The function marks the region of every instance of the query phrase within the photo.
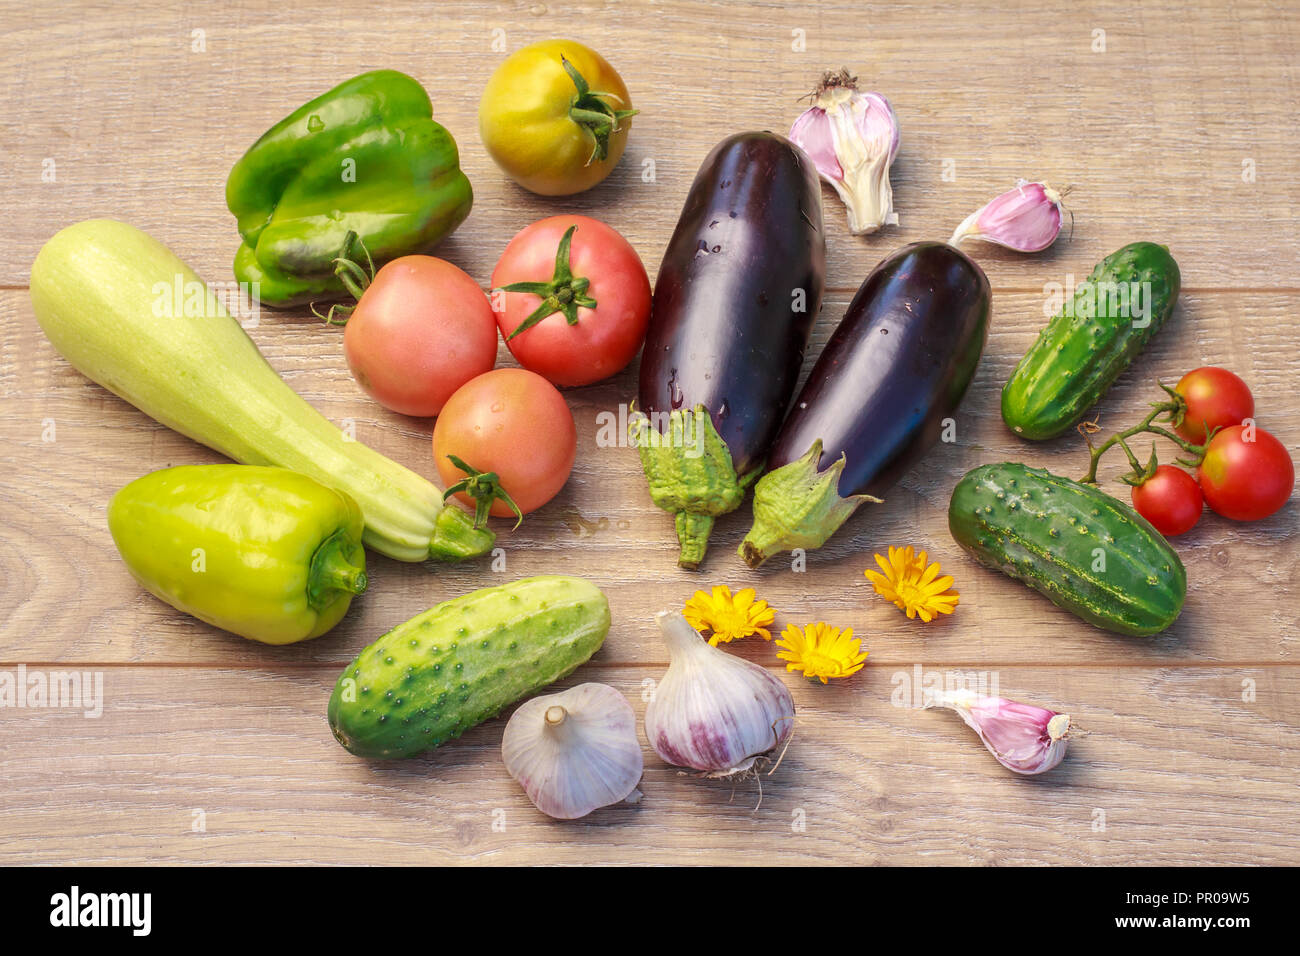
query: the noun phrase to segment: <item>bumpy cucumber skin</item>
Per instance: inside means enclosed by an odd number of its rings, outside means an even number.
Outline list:
[[[1186,593],[1186,571],[1172,547],[1148,522],[1122,502],[1093,487],[1017,463],[983,465],[967,473],[954,488],[949,511],[949,528],[955,540],[981,564],[1000,570],[1043,594],[1059,607],[1104,630],[1131,636],[1148,636],[1167,629],[1179,616]],[[1104,570],[1096,571],[1099,547],[1104,557]]]
[[[437,747],[497,713],[507,705],[571,673],[600,647],[610,627],[609,603],[599,589],[585,579],[562,576],[538,576],[480,590],[443,603],[394,628],[360,653],[338,678],[329,703],[328,718],[333,735],[349,752],[369,758],[403,758]]]
[[[1098,294],[1095,315],[1068,314],[1065,307],[1050,321],[1017,366],[1001,394],[1002,417],[1011,430],[1025,439],[1040,440],[1055,437],[1072,427],[1103,394],[1164,323],[1174,308],[1180,289],[1180,270],[1166,247],[1148,242],[1137,242],[1125,246],[1098,263],[1087,281],[1096,289],[1099,283],[1149,283],[1149,324],[1136,328],[1131,317],[1114,314],[1115,298]]]

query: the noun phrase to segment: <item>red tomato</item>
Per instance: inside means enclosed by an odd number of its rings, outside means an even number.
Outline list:
[[[1195,479],[1185,471],[1172,465],[1165,464],[1158,466],[1153,476],[1141,485],[1132,488],[1131,495],[1134,508],[1162,534],[1168,537],[1184,534],[1197,524],[1203,509],[1203,495]]]
[[[1197,475],[1207,504],[1217,513],[1232,520],[1249,521],[1264,518],[1279,510],[1288,500],[1294,487],[1294,465],[1284,445],[1268,432],[1254,426],[1235,425],[1223,429],[1211,439]]]
[[[520,364],[560,386],[583,386],[610,377],[625,368],[638,351],[645,336],[651,308],[651,290],[648,276],[635,250],[617,231],[600,221],[585,216],[567,215],[544,218],[524,228],[509,242],[492,275],[493,303],[497,322],[511,352]],[[510,337],[544,302],[558,309],[514,337]],[[560,244],[571,228],[570,247],[566,258]],[[524,282],[531,291],[514,291],[502,288]],[[565,312],[577,320],[572,324]]]
[[[1228,370],[1215,367],[1202,367],[1189,372],[1181,378],[1175,389],[1188,403],[1183,422],[1175,429],[1180,436],[1195,443],[1204,443],[1207,435],[1211,430],[1240,424],[1254,415],[1254,401],[1251,391],[1242,379]]]
[[[542,377],[525,369],[501,368],[476,377],[454,393],[438,418],[433,433],[433,451],[439,475],[448,488],[466,475],[448,459],[453,455],[480,472],[496,472],[502,488],[525,514],[535,510],[555,496],[568,479],[576,453],[576,428],[572,414],[559,391]],[[506,517],[514,515],[508,505],[499,499],[492,502],[491,515]],[[454,497],[472,507],[474,502],[461,492]]]
[[[438,414],[451,396],[462,384],[494,367],[497,350],[497,332],[487,297],[471,276],[445,260],[415,254],[393,260],[380,268],[346,323],[344,338],[345,358],[357,382],[377,402],[404,415],[429,416]]]

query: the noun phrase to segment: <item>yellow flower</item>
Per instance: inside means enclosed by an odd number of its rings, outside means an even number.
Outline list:
[[[806,677],[819,679],[825,685],[829,678],[847,677],[861,669],[868,654],[860,650],[861,640],[852,638],[852,628],[840,629],[821,622],[808,624],[803,630],[794,625],[788,625],[776,645],[786,650],[778,651],[777,658],[788,661],[787,671],[802,671]]]
[[[709,643],[713,645],[756,634],[767,640],[771,640],[771,634],[767,627],[773,623],[776,611],[764,601],[755,599],[755,589],[746,588],[733,595],[727,586],[714,586],[711,595],[703,591],[697,591],[684,607],[684,617],[698,632],[712,631]]]
[[[889,546],[887,560],[877,553],[874,557],[884,574],[867,569],[864,574],[871,581],[876,592],[891,601],[911,619],[919,615],[923,622],[929,622],[939,614],[950,614],[959,602],[959,592],[949,590],[954,580],[950,575],[940,576],[941,567],[937,562],[928,564],[927,552],[915,553],[913,547],[897,548]]]

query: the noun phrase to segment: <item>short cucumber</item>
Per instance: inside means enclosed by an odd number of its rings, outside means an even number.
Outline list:
[[[391,630],[364,651],[340,674],[329,703],[328,719],[335,738],[354,755],[377,758],[406,758],[444,743],[499,712],[503,707],[569,674],[599,649],[611,625],[608,603],[601,591],[585,579],[565,576],[538,576],[476,591],[438,605]]]
[[[1133,242],[1105,258],[1042,331],[1017,366],[1002,392],[1001,408],[1004,421],[1018,436],[1035,440],[1051,438],[1070,429],[1103,394],[1164,323],[1175,306],[1180,288],[1180,270],[1166,247],[1148,242]]]
[[[949,528],[956,542],[981,563],[999,570],[1037,590],[1059,606],[1101,629],[1132,636],[1154,635],[1170,626],[1180,614],[1186,591],[1186,570],[1168,542],[1145,520],[1127,505],[1094,487],[1014,462],[980,466],[966,474],[955,487],[950,503]]]

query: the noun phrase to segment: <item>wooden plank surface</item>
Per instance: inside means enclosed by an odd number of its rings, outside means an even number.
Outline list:
[[[9,226],[0,242],[0,580],[0,669],[86,670],[104,675],[104,715],[0,708],[0,862],[460,862],[1299,863],[1297,505],[1253,526],[1208,516],[1177,544],[1192,583],[1184,615],[1166,635],[1138,642],[1093,630],[963,557],[946,533],[946,499],[958,475],[981,461],[1020,459],[1074,475],[1087,459],[1077,436],[1029,446],[1008,435],[997,414],[998,388],[1043,322],[1044,284],[1082,278],[1105,253],[1137,237],[1167,242],[1182,267],[1186,292],[1172,321],[1098,408],[1103,423],[1129,423],[1164,381],[1206,362],[1235,368],[1257,391],[1260,423],[1300,450],[1297,339],[1300,282],[1293,138],[1300,11],[1257,4],[1190,3],[1160,14],[1120,2],[1005,5],[979,13],[968,5],[819,3],[389,4],[362,17],[335,5],[158,4],[136,17],[109,3],[68,3],[41,10],[3,0],[0,138]],[[568,487],[517,533],[502,532],[507,569],[413,567],[372,556],[373,586],[334,633],[304,645],[272,649],[227,636],[163,607],[131,583],[103,526],[107,498],[146,469],[219,458],[159,426],[67,367],[37,329],[25,289],[31,260],[47,236],[74,220],[107,214],[149,229],[209,279],[226,279],[237,238],[222,196],[227,169],[266,125],[334,83],[361,70],[391,66],[419,77],[458,143],[477,198],[470,220],[438,250],[485,283],[504,242],[527,222],[560,209],[595,214],[626,233],[653,274],[699,160],[725,134],[748,126],[785,130],[819,70],[847,64],[892,98],[904,132],[894,180],[902,227],[866,239],[849,237],[840,203],[826,190],[830,291],[809,352],[810,365],[861,278],[896,245],[938,237],[1021,174],[1072,185],[1073,231],[1040,257],[977,250],[994,288],[994,324],[981,370],[958,416],[958,436],[906,476],[884,505],[863,511],[798,574],[782,563],[751,574],[734,554],[749,507],[719,522],[707,567],[696,576],[676,570],[670,519],[650,504],[632,450],[599,446],[597,417],[633,397],[635,372],[567,394],[578,424],[579,459]],[[664,671],[650,614],[711,583],[754,584],[788,621],[823,619],[853,626],[871,652],[868,668],[841,687],[791,682],[801,714],[793,746],[762,794],[679,777],[648,751],[643,804],[606,810],[583,824],[553,824],[535,812],[499,764],[500,720],[431,755],[399,765],[361,762],[336,747],[323,720],[324,703],[339,667],[386,629],[436,602],[485,584],[549,570],[590,575],[609,593],[616,625],[596,660],[573,678],[609,681],[640,702],[641,682]],[[605,184],[573,200],[540,200],[506,182],[480,147],[474,118],[478,92],[495,63],[494,29],[510,50],[582,21],[624,77],[640,110],[625,160]],[[995,674],[1004,694],[1069,710],[1088,731],[1057,773],[1028,782],[1002,771],[954,717],[891,706],[891,691],[914,667]],[[427,474],[430,423],[394,416],[363,397],[344,368],[337,332],[296,311],[266,314],[251,333],[274,367],[328,418],[355,420],[359,439]],[[963,602],[953,619],[922,629],[876,598],[861,573],[873,551],[904,542],[928,547],[957,578]],[[735,650],[772,666],[770,645]]]

